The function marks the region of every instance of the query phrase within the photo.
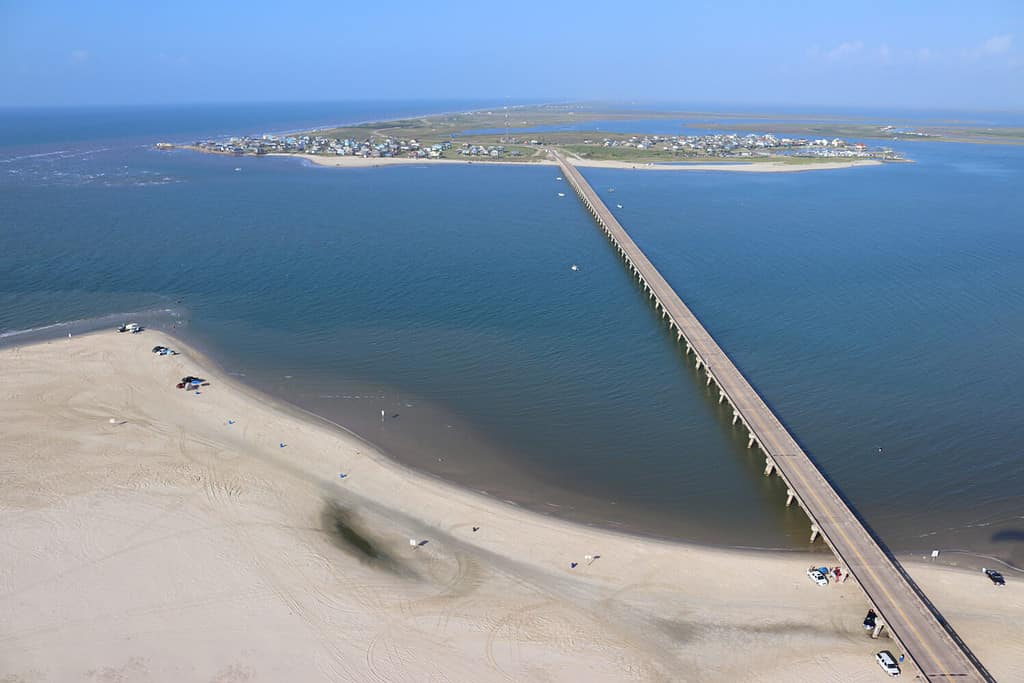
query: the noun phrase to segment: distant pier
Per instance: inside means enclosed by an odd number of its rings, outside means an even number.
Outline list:
[[[795,500],[810,520],[810,541],[821,537],[860,586],[878,616],[874,637],[885,628],[927,681],[994,681],[989,673],[896,560],[873,536],[681,299],[642,252],[576,168],[562,154],[552,151],[567,180],[608,238],[669,328],[674,331],[708,386],[715,384],[719,403],[728,402],[732,409],[733,424],[742,424],[748,436],[748,447],[764,453],[766,477],[776,473],[787,486],[787,507]]]

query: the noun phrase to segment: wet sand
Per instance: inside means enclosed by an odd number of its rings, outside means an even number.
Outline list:
[[[886,638],[873,642],[859,626],[867,605],[853,580],[822,589],[803,575],[810,563],[835,564],[828,554],[739,552],[664,542],[581,526],[519,509],[398,466],[365,442],[338,428],[309,419],[222,375],[198,354],[160,332],[133,335],[104,332],[0,350],[0,424],[4,485],[0,491],[0,542],[4,547],[0,578],[0,680],[580,680],[879,680],[873,652],[896,647]],[[1024,584],[1012,575],[1006,588],[994,589],[980,573],[910,562],[907,569],[998,680],[1011,680],[1024,666]],[[173,388],[186,373],[210,380],[199,394]],[[149,351],[157,343],[180,349],[183,355],[160,358]]]

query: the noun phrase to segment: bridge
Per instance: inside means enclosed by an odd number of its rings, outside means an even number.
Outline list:
[[[597,222],[668,327],[673,331],[709,387],[714,383],[719,403],[726,402],[732,407],[732,424],[741,424],[748,436],[748,447],[764,453],[766,477],[776,473],[787,486],[787,507],[795,500],[810,520],[810,542],[821,537],[861,588],[878,616],[875,638],[883,626],[926,680],[989,681],[995,680],[918,587],[897,560],[880,543],[839,494],[696,317],[622,227],[578,170],[560,152],[550,151],[562,169],[565,178]]]

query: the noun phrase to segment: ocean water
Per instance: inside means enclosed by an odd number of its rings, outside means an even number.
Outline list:
[[[0,343],[32,338],[19,332],[73,320],[106,327],[128,313],[183,334],[241,380],[356,431],[402,462],[511,502],[576,520],[655,535],[723,545],[805,549],[809,529],[801,512],[784,507],[784,487],[760,475],[762,464],[688,365],[591,220],[551,168],[479,165],[326,170],[298,160],[238,158],[152,150],[150,142],[232,132],[222,111],[192,112],[185,122],[168,111],[132,112],[75,131],[75,112],[49,113],[48,123],[0,120]],[[1024,564],[1024,393],[1019,380],[1024,370],[1024,208],[1015,198],[1024,179],[1023,147],[913,143],[903,147],[917,163],[801,174],[655,173],[588,169],[584,172],[652,259],[871,527],[896,551],[967,550]],[[409,103],[401,106],[248,111],[245,133],[454,109],[454,104]],[[119,121],[138,116],[126,135]]]

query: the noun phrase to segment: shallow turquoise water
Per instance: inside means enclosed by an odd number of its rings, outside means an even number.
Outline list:
[[[695,376],[592,222],[551,168],[435,166],[347,170],[317,168],[289,159],[243,159],[151,151],[137,138],[96,143],[85,137],[71,145],[0,153],[0,333],[124,311],[174,309],[178,328],[231,371],[274,394],[351,426],[405,462],[506,499],[569,517],[672,537],[734,545],[804,547],[808,524],[799,512],[783,508],[783,487],[759,475],[762,464]],[[918,143],[905,148],[918,163],[805,174],[670,173],[584,170],[631,233],[826,472],[884,540],[896,549],[965,548],[1024,561],[1022,424],[1024,209],[1013,199],[1024,175],[1022,148]]]

